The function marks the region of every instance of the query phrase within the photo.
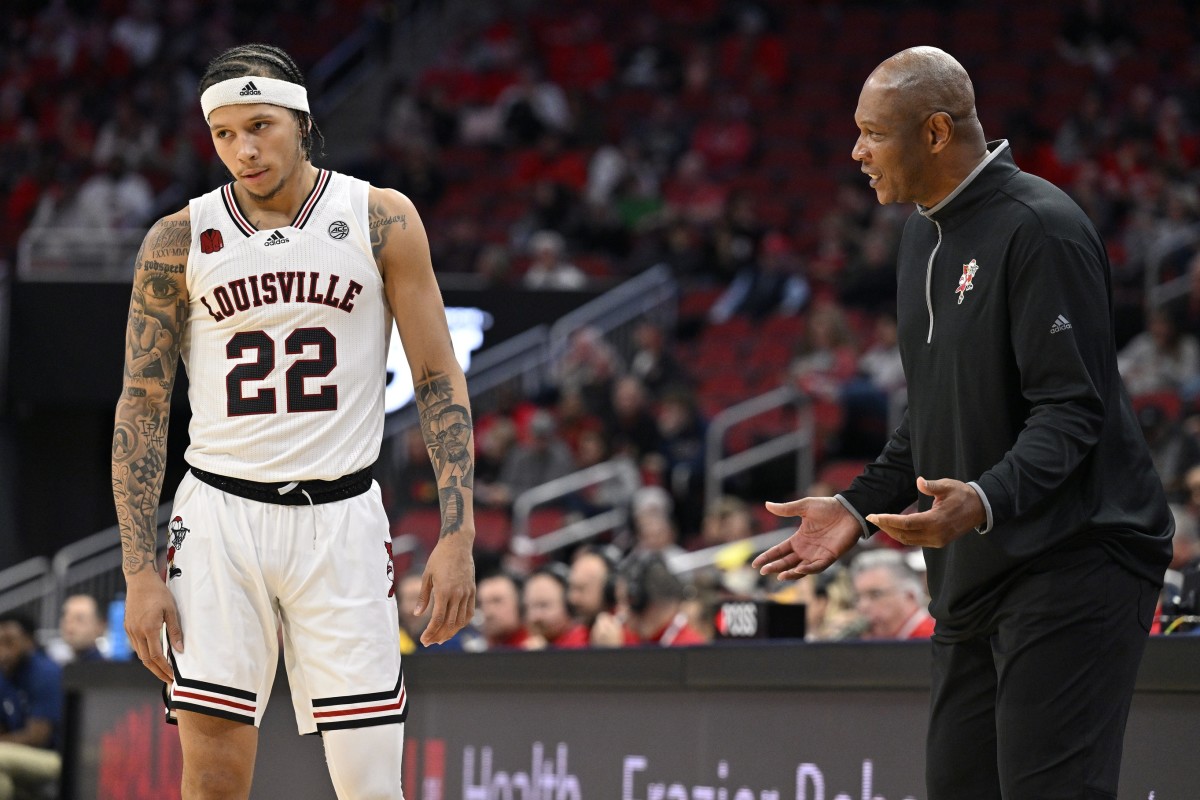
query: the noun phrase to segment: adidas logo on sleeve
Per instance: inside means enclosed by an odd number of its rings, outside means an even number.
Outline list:
[[[1060,313],[1050,328],[1050,334],[1055,334],[1063,331],[1072,329],[1072,324]]]

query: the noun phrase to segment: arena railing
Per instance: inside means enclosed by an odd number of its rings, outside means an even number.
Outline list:
[[[729,407],[715,415],[709,425],[706,435],[705,458],[705,497],[712,499],[721,495],[725,481],[731,477],[746,472],[767,462],[792,453],[796,455],[796,488],[798,496],[812,483],[814,474],[814,426],[809,401],[802,392],[790,386],[783,386]],[[798,409],[799,421],[795,430],[780,435],[732,455],[725,455],[725,436],[732,428],[765,413],[787,406],[794,406]]]
[[[519,555],[543,555],[594,538],[602,533],[619,529],[628,524],[630,500],[641,485],[641,478],[636,466],[630,458],[621,456],[583,469],[539,485],[523,492],[514,499],[512,515],[512,550]],[[535,508],[563,500],[582,490],[608,484],[614,492],[606,501],[610,508],[598,514],[572,522],[559,529],[534,537],[530,533],[530,519]]]
[[[757,534],[747,539],[712,546],[672,556],[666,560],[668,568],[677,575],[684,575],[714,566],[718,563],[731,547],[745,548],[747,552],[756,555],[787,538],[797,529],[794,525]]]
[[[1190,249],[1194,251],[1200,242],[1200,224],[1194,224],[1158,241],[1147,254],[1145,276],[1145,307],[1148,312],[1175,298],[1185,294],[1189,291],[1190,277],[1186,268],[1182,274],[1164,281],[1162,277],[1166,260],[1183,250]]]
[[[633,350],[632,329],[643,320],[653,322],[665,330],[671,330],[677,318],[679,286],[667,265],[658,264],[623,282],[605,294],[565,315],[553,324],[550,330],[550,344],[549,357],[551,364],[556,364],[565,356],[572,333],[583,328],[594,328],[625,357]]]
[[[146,233],[144,229],[119,230],[96,228],[32,228],[25,231],[19,239],[17,257],[17,278],[22,281],[66,281],[86,283],[131,282],[136,255]]]
[[[43,628],[55,626],[57,622],[57,607],[54,603],[54,582],[50,561],[44,557],[34,557],[0,571],[0,612],[19,611],[30,615],[37,625]]]
[[[66,597],[75,594],[88,594],[95,598],[102,609],[125,590],[122,568],[122,552],[119,526],[115,525],[65,546],[55,554],[52,563],[54,583],[54,608],[60,608]],[[164,556],[168,548],[167,525],[171,517],[172,504],[166,503],[160,506],[157,519],[156,548],[157,569],[165,564]]]

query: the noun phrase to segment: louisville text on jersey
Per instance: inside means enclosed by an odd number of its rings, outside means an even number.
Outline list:
[[[332,274],[323,277],[320,272],[276,271],[236,279],[217,287],[208,295],[200,297],[200,301],[216,321],[221,321],[241,311],[282,302],[321,304],[347,312],[352,311],[355,298],[365,287],[351,279],[338,296],[340,276]]]

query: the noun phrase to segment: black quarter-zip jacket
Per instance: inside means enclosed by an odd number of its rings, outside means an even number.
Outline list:
[[[880,456],[841,496],[860,515],[899,512],[915,501],[923,512],[933,501],[916,490],[915,477],[956,479],[974,484],[989,512],[984,534],[972,531],[945,547],[924,549],[937,634],[950,639],[986,633],[1011,581],[1050,550],[1097,545],[1133,572],[1159,585],[1170,557],[1173,520],[1116,365],[1109,267],[1102,241],[1083,211],[1058,187],[1019,170],[1003,140],[989,144],[989,157],[947,198],[931,209],[919,208],[906,223],[898,257],[898,316],[900,348],[908,385],[908,412]]]

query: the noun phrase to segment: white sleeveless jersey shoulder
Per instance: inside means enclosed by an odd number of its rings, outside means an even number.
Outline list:
[[[181,351],[187,369],[192,416],[186,461],[194,467],[222,475],[265,482],[336,478],[368,467],[378,458],[383,428],[387,349],[392,321],[381,277],[370,247],[367,182],[321,169],[315,187],[290,226],[258,231],[238,207],[230,184],[189,202],[192,236],[186,275],[190,301]]]

